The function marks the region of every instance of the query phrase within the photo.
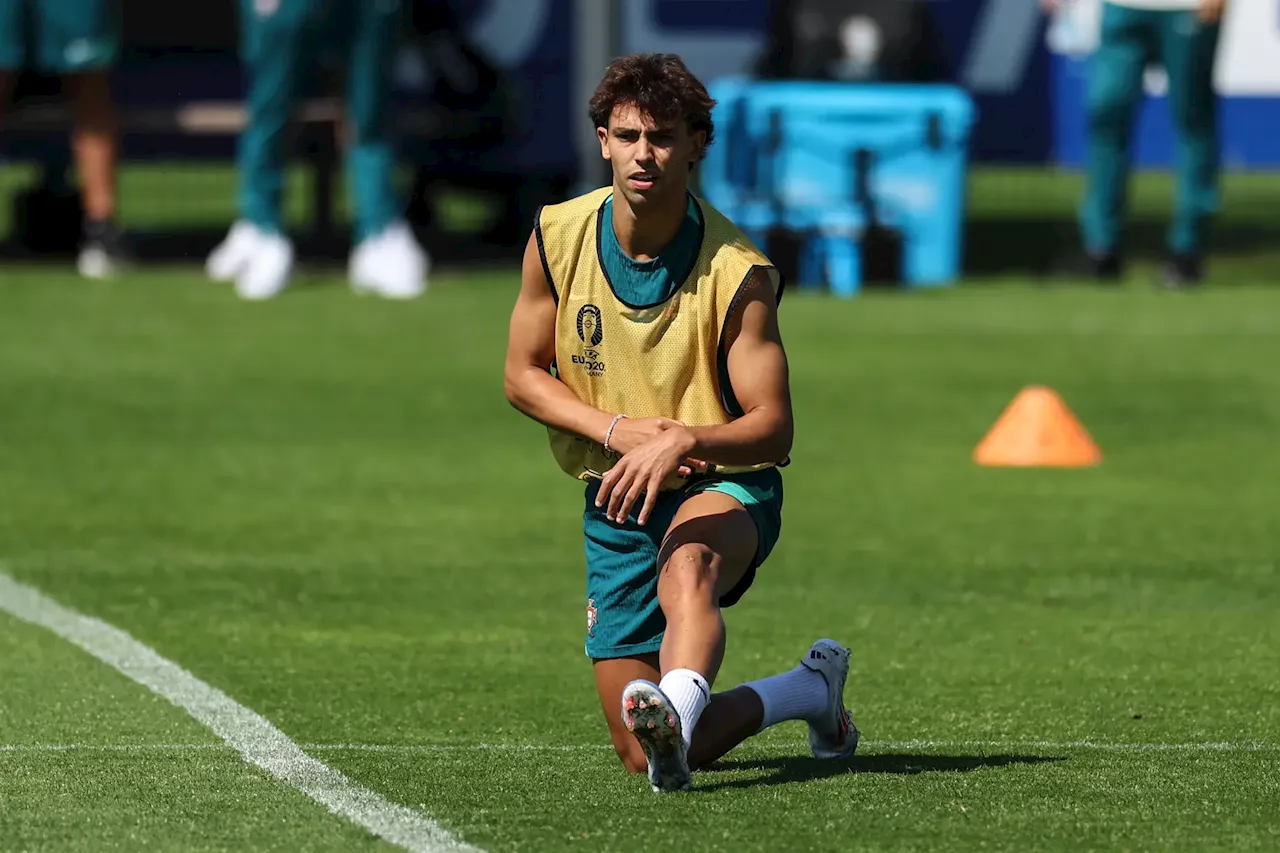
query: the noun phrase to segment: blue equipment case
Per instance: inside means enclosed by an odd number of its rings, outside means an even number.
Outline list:
[[[902,240],[901,280],[908,286],[938,286],[952,283],[960,276],[969,134],[974,120],[974,105],[964,90],[946,85],[836,83],[823,81],[765,81],[724,77],[708,88],[718,103],[714,113],[718,139],[700,168],[700,194],[743,229],[763,249],[775,228],[800,235],[802,247],[799,275],[802,285],[826,284],[839,296],[852,296],[862,288],[864,238],[872,228],[887,228]]]

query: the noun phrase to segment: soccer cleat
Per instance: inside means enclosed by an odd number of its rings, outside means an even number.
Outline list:
[[[828,709],[819,717],[809,722],[809,740],[812,754],[817,758],[842,758],[850,756],[857,750],[859,733],[844,702],[843,695],[849,667],[850,652],[841,645],[830,639],[821,639],[813,644],[801,664],[807,668],[822,675],[828,686]]]
[[[667,792],[690,789],[691,777],[678,713],[658,685],[646,680],[634,680],[627,685],[622,695],[622,720],[637,739],[645,752],[648,762],[649,780],[654,792]]]
[[[1084,260],[1084,268],[1087,277],[1100,282],[1117,282],[1123,278],[1124,261],[1117,252],[1107,252],[1099,254],[1086,254]]]
[[[1191,254],[1174,254],[1167,259],[1162,266],[1159,273],[1159,285],[1165,289],[1174,290],[1191,287],[1200,284],[1203,279],[1203,269],[1202,262],[1199,256]]]

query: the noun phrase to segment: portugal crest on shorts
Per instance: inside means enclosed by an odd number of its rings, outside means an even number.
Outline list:
[[[594,604],[594,599],[589,599],[587,604],[586,611],[587,630],[589,636],[594,637],[594,628],[598,622],[598,612]]]

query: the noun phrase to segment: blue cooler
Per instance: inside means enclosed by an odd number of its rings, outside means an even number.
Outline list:
[[[950,285],[960,276],[969,133],[975,116],[972,101],[964,91],[953,86],[750,80],[738,77],[722,79],[709,88],[718,102],[714,116],[719,137],[700,169],[702,195],[764,247],[766,233],[779,226],[799,234],[804,239],[800,275],[803,285],[824,281],[839,295],[852,295],[861,288],[861,241],[872,223],[899,233],[903,242],[902,279],[910,286]]]

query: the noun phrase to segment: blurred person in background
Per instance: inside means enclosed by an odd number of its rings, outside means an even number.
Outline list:
[[[269,299],[286,288],[294,267],[294,250],[282,226],[282,197],[287,125],[300,99],[303,81],[325,48],[342,48],[346,65],[345,117],[348,136],[344,157],[355,214],[355,238],[349,266],[350,283],[356,291],[403,299],[417,297],[425,290],[429,259],[406,224],[394,180],[395,157],[391,129],[392,70],[402,17],[400,0],[240,0],[242,62],[246,78],[248,121],[238,143],[238,219],[207,261],[207,273],[217,281],[234,281],[237,293],[244,299]]]
[[[1144,94],[1144,73],[1149,65],[1159,62],[1167,71],[1169,100],[1177,137],[1177,196],[1167,242],[1169,255],[1160,272],[1160,282],[1171,289],[1200,282],[1210,220],[1218,208],[1219,144],[1214,72],[1221,18],[1227,0],[1103,0],[1098,46],[1090,61],[1088,85],[1088,135],[1085,194],[1080,219],[1087,274],[1100,279],[1119,279],[1123,266],[1121,235],[1127,210],[1127,187],[1131,164],[1131,134],[1137,108]],[[1046,9],[1055,14],[1082,0],[1044,0]]]
[[[109,278],[118,271],[125,259],[116,222],[117,132],[109,76],[118,58],[120,38],[120,8],[118,0],[0,0],[0,116],[6,105],[19,71],[26,68],[60,76],[71,95],[74,117],[72,148],[80,181],[83,222],[77,264],[80,274],[90,278]]]

